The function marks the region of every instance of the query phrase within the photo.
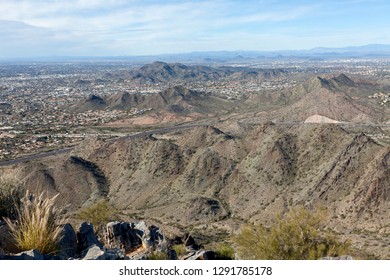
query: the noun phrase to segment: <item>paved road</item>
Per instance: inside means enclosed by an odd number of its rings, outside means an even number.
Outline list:
[[[0,167],[17,164],[33,160],[40,159],[52,156],[69,153],[75,148],[73,147],[69,147],[65,148],[42,153],[30,155],[18,158],[12,160],[4,161],[0,162]],[[137,133],[124,136],[113,139],[112,141],[127,139],[132,139],[154,134],[168,133],[169,132],[185,130],[197,127],[208,126],[211,124],[195,124],[191,125],[186,125],[170,127]]]
[[[364,123],[355,123],[349,122],[329,123],[313,123],[295,122],[268,122],[275,125],[298,126],[307,125],[330,124],[349,127],[390,127],[390,124],[384,124]],[[251,122],[247,121],[249,122],[239,122],[239,124],[243,124],[254,125],[264,124],[266,122],[259,122],[253,121],[255,122]]]
[[[179,131],[193,128],[198,127],[206,126],[210,126],[210,124],[194,124],[190,125],[186,125],[176,126],[147,131],[128,135],[119,137],[112,140],[113,141],[124,139],[132,139],[142,137],[153,134],[166,133],[175,131]],[[28,161],[44,158],[57,155],[64,154],[71,152],[75,147],[69,147],[65,148],[42,153],[27,156],[11,160],[0,162],[0,167],[22,163]],[[340,123],[337,125],[348,126],[370,126],[389,127],[390,125],[386,124],[367,124],[361,123],[363,124],[345,123]],[[311,125],[299,122],[279,122],[275,125]],[[117,135],[112,134],[116,137]]]

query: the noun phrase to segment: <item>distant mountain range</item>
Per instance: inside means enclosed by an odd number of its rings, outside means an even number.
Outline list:
[[[311,77],[304,82],[292,87],[276,91],[265,91],[253,93],[248,92],[238,100],[232,100],[222,96],[199,91],[192,90],[181,85],[174,86],[170,85],[176,83],[207,81],[235,81],[243,83],[253,80],[259,81],[285,77],[289,74],[283,70],[255,69],[240,67],[213,67],[160,62],[158,61],[124,73],[123,77],[132,83],[147,84],[159,84],[166,89],[159,92],[146,94],[138,93],[120,92],[116,94],[103,96],[91,95],[86,99],[72,106],[71,110],[78,112],[84,112],[90,110],[128,110],[133,108],[144,109],[152,108],[158,111],[166,111],[180,115],[187,115],[192,113],[211,114],[244,106],[265,106],[274,110],[267,113],[267,120],[274,120],[302,122],[312,115],[319,115],[343,122],[385,122],[389,113],[387,107],[380,106],[378,102],[369,98],[371,94],[379,90],[381,86],[373,82],[351,78],[343,74],[331,74]]]
[[[179,58],[184,59],[190,59],[219,60],[234,60],[236,61],[250,59],[259,59],[276,58],[280,59],[285,58],[309,58],[314,57],[318,58],[337,57],[390,57],[390,45],[378,44],[369,44],[371,45],[359,46],[354,46],[339,48],[333,48],[319,47],[307,50],[289,50],[267,51],[244,51],[246,50],[231,51],[195,52],[183,54],[175,54],[162,56],[158,56],[166,59],[164,60],[169,62],[169,58],[175,59]]]
[[[390,45],[384,44],[370,44],[362,46],[354,46],[335,48],[320,47],[304,50],[287,50],[265,51],[248,50],[226,51],[199,51],[186,53],[164,54],[156,55],[130,56],[53,56],[47,57],[15,58],[11,59],[7,58],[0,58],[0,60],[27,61],[93,61],[130,61],[144,63],[161,60],[168,62],[213,62],[236,61],[271,59],[281,59],[298,58],[302,59],[313,58],[345,58],[368,57],[390,57]]]

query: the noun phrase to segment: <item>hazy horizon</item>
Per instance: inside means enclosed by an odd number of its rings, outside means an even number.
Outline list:
[[[296,0],[290,1],[234,1],[230,0],[206,1],[183,1],[171,0],[167,1],[81,0],[58,1],[38,0],[25,1],[17,0],[2,0],[0,4],[1,13],[0,18],[0,58],[63,56],[132,56],[155,55],[213,51],[259,51],[308,50],[319,47],[335,48],[373,44],[390,44],[390,20],[387,15],[390,5],[389,1],[379,0],[369,1],[365,0],[319,1]]]

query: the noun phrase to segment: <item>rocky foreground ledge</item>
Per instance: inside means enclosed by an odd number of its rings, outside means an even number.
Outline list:
[[[136,223],[119,222],[109,222],[105,227],[101,236],[97,236],[91,223],[84,222],[79,225],[75,231],[71,224],[64,224],[58,244],[58,252],[48,255],[42,254],[35,249],[18,253],[7,253],[15,250],[9,242],[9,234],[5,225],[0,223],[0,260],[69,260],[73,259],[90,260],[131,260],[154,259],[158,253],[159,258],[174,260],[178,259],[189,260],[204,260],[215,259],[215,253],[211,251],[202,250],[201,246],[197,245],[192,237],[188,234],[181,237],[177,237],[172,240],[167,240],[159,228],[153,225],[149,226],[143,221]],[[186,252],[179,256],[176,251],[171,247],[175,245],[182,245]]]

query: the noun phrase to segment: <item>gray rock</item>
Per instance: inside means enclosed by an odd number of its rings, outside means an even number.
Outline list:
[[[32,250],[21,252],[17,254],[12,254],[0,255],[0,260],[61,260],[62,258],[58,256],[50,255],[45,255],[41,254],[38,250],[32,249]]]
[[[96,245],[92,245],[91,247],[85,250],[82,254],[82,259],[85,260],[123,260],[125,257],[124,250],[120,249],[112,249],[100,248]]]
[[[63,258],[74,258],[77,254],[78,247],[77,246],[77,237],[75,232],[72,226],[68,223],[69,224],[65,224],[60,235],[59,244],[59,255]]]
[[[126,256],[125,259],[132,260],[147,260],[150,254],[148,252],[144,251],[142,252],[137,252]]]
[[[131,223],[131,228],[137,232],[142,242],[145,242],[149,233],[148,227],[144,221],[142,221],[135,223]],[[145,245],[147,245],[146,243]]]
[[[169,251],[168,249],[167,255],[169,260],[178,260],[177,252],[174,250],[170,249]]]
[[[133,225],[133,228],[139,231],[143,243],[147,248],[160,249],[166,249],[166,244],[164,236],[158,227],[157,227],[153,225],[149,227],[147,227],[145,222],[143,221]]]
[[[91,246],[95,245],[100,248],[103,248],[103,245],[98,240],[94,232],[93,225],[90,223],[83,222],[79,227],[77,231],[78,251],[82,252],[86,249],[91,247]]]
[[[92,245],[92,246],[85,250],[82,254],[83,258],[81,259],[86,260],[105,260],[106,258],[105,251],[101,248],[95,244]]]
[[[211,251],[204,250],[201,250],[197,251],[191,251],[189,252],[180,259],[187,260],[215,260],[216,258],[215,252]]]
[[[344,256],[340,256],[340,260],[354,260],[354,258],[352,256],[348,255],[342,255]]]
[[[171,245],[182,244],[186,247],[187,247],[193,251],[196,251],[201,249],[201,246],[197,244],[193,237],[188,233],[186,233],[182,236],[177,236],[172,240],[170,241]]]
[[[33,250],[27,251],[22,252],[13,256],[13,259],[18,260],[44,260],[44,256],[38,251],[34,249]]]
[[[121,260],[125,259],[125,251],[123,249],[115,248],[109,248],[105,249],[106,260]]]
[[[148,257],[147,252],[154,251],[161,251],[168,252],[165,239],[158,227],[154,226],[148,227],[145,222],[133,223],[119,222],[117,221],[108,223],[105,229],[104,238],[107,249],[121,249],[123,253],[116,256],[114,258],[127,259],[145,259]],[[178,258],[171,253],[170,258],[173,259],[177,259]],[[136,250],[141,248],[142,246],[144,250],[136,251]]]
[[[106,231],[104,235],[106,240],[105,244],[106,243],[109,248],[118,248],[123,249],[125,253],[131,252],[137,249],[142,246],[142,241],[140,237],[143,235],[143,232],[136,229],[128,223],[124,222],[109,222],[106,227]]]
[[[4,225],[0,226],[0,252],[1,250],[8,253],[16,253],[20,252],[20,251],[17,247],[14,241],[14,239],[11,233],[10,234],[9,228],[7,225],[3,224]]]
[[[197,244],[196,243],[194,239],[189,233],[185,233],[183,237],[181,237],[181,239],[183,243],[186,247],[190,247],[194,249],[195,250],[199,250],[200,248],[201,247]]]

